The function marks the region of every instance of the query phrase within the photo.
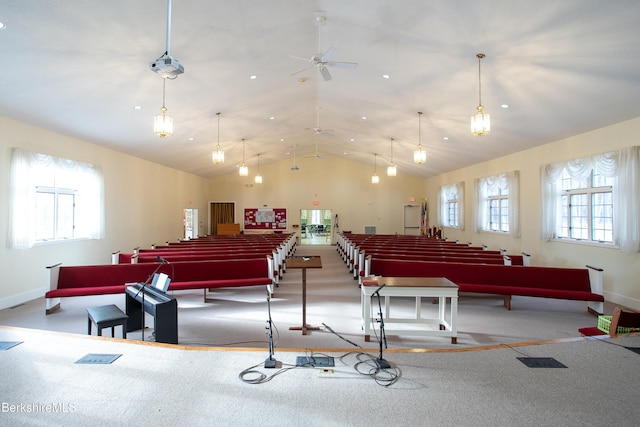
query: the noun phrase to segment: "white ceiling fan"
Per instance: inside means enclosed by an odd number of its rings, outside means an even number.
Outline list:
[[[326,160],[327,158],[319,153],[318,150],[318,139],[316,135],[315,150],[314,154],[309,156],[305,156],[305,158],[310,158],[318,160]]]
[[[312,129],[314,134],[317,135],[326,135],[333,136],[335,130],[331,129],[324,129],[320,127],[320,107],[316,106],[316,126]],[[308,127],[307,130],[309,129]]]
[[[326,52],[322,53],[320,43],[320,25],[326,21],[326,11],[317,11],[315,14],[315,22],[318,27],[318,51],[320,52],[315,54],[309,59],[297,56],[289,55],[292,58],[310,62],[310,66],[294,73],[291,75],[295,75],[307,70],[315,66],[319,71],[325,81],[328,81],[332,79],[331,75],[327,67],[346,68],[357,68],[358,63],[352,62],[333,61],[332,59],[338,51],[334,47],[330,47]]]

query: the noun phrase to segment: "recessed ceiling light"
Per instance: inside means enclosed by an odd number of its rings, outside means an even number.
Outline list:
[[[350,142],[355,142],[355,139],[354,138],[350,138]]]
[[[387,74],[384,74],[381,76],[385,79],[389,79],[390,77],[391,76]]]
[[[509,105],[507,104],[501,104],[501,108],[506,109],[510,108],[509,107]]]
[[[0,30],[5,29],[6,27],[6,25],[2,22],[0,22]]]
[[[141,110],[143,107],[139,105],[136,105],[132,108],[135,110]]]
[[[193,137],[190,137],[189,136],[188,141],[192,141],[196,138]]]
[[[367,117],[366,116],[362,116],[361,119],[363,120],[367,120]]]
[[[444,135],[443,140],[449,140],[449,139],[446,135],[445,137]]]
[[[258,77],[255,75],[251,75],[250,78],[252,80],[254,80]]]
[[[282,138],[281,137],[280,142],[284,142],[285,140],[286,139]]]
[[[275,120],[275,116],[271,116],[270,118],[269,116],[269,120]]]

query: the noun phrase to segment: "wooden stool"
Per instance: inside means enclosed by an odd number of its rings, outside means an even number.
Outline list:
[[[89,308],[87,309],[88,317],[88,335],[92,335],[92,322],[97,326],[97,335],[102,337],[102,329],[104,328],[111,327],[112,337],[114,337],[114,332],[115,326],[122,326],[122,337],[126,340],[127,324],[128,316],[115,305],[109,305]]]

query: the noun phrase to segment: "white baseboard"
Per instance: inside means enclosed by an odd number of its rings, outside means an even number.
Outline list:
[[[630,309],[640,311],[640,300],[605,291],[604,296],[606,301],[626,307]]]
[[[36,299],[43,297],[48,290],[48,288],[44,287],[16,295],[14,295],[4,298],[0,298],[0,309],[10,308],[23,303]]]

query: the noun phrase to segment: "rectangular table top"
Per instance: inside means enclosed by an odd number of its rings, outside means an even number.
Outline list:
[[[290,257],[286,259],[286,268],[322,268],[321,257],[319,256],[307,256],[303,257]]]
[[[458,285],[443,277],[392,277],[371,276],[362,278],[362,286],[379,286],[384,285],[388,287],[427,287],[450,288],[458,288]]]

